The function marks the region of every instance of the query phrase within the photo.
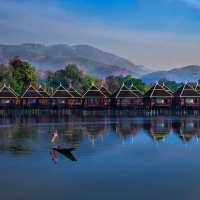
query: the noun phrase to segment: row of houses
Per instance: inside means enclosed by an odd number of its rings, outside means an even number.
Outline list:
[[[139,90],[133,85],[129,88],[123,84],[117,91],[112,94],[106,87],[102,86],[99,88],[93,84],[88,91],[83,94],[81,94],[75,89],[71,86],[70,88],[66,88],[60,85],[50,94],[42,87],[36,88],[30,84],[25,91],[21,96],[16,93],[11,87],[4,85],[0,90],[0,108],[63,108],[72,107],[101,108],[113,107],[114,108],[193,108],[197,109],[200,108],[200,85],[197,85],[195,88],[189,84],[182,85],[176,92],[174,92],[164,84],[155,83],[146,93],[143,93]]]

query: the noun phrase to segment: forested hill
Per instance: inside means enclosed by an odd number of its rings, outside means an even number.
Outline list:
[[[167,71],[159,71],[148,74],[140,78],[147,83],[152,83],[161,79],[170,80],[168,81],[183,82],[195,82],[199,81],[200,77],[200,66],[196,65],[191,65],[180,68],[175,68],[171,70]]]
[[[151,71],[142,66],[137,65],[124,58],[105,52],[101,50],[88,45],[67,45],[63,44],[46,46],[47,45],[35,44],[23,44],[21,45],[0,45],[0,63],[7,63],[11,59],[16,56],[33,64],[38,69],[46,70],[48,69],[53,70],[57,70],[62,68],[68,64],[75,64],[84,72],[98,77],[103,78],[110,75],[127,75],[129,74],[135,77],[139,77]]]

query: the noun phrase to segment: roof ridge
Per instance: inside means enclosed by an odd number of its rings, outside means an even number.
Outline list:
[[[103,88],[111,95],[112,94],[111,91],[104,86],[102,86],[101,85],[100,90]]]
[[[71,87],[67,90],[70,92],[71,92],[70,89],[74,90],[72,91],[75,92],[80,96],[82,95],[72,86],[69,86]]]
[[[83,98],[89,91],[97,91],[101,93],[105,98],[107,96],[105,95],[104,95],[102,91],[96,86],[94,84],[83,94]],[[93,87],[97,88],[95,90],[91,90],[92,86]]]
[[[158,83],[157,81],[156,84],[154,84],[154,86],[152,87],[153,88],[150,97],[152,97],[154,93],[157,90],[157,91],[160,90],[160,91],[163,91],[168,94],[171,98],[173,95],[171,94],[172,93],[166,90],[163,86]],[[160,88],[156,88],[158,85]],[[161,89],[160,89],[161,88]],[[151,90],[151,89],[150,90]]]
[[[51,96],[53,97],[56,93],[56,92],[60,91],[64,91],[68,93],[69,95],[69,96],[73,97],[67,89],[60,83],[60,84],[55,90]],[[62,87],[64,89],[62,90],[58,90],[59,87]]]
[[[123,83],[119,90],[118,91],[116,95],[116,97],[117,99],[121,91],[127,91],[131,93],[137,97],[140,97],[138,95],[134,93]],[[122,90],[123,87],[127,88],[125,89],[127,90]]]
[[[39,93],[39,97],[40,95],[42,98],[42,96],[38,90],[30,83],[30,84],[25,91],[22,96],[23,98],[27,92],[28,92],[30,88],[34,88],[33,89],[38,95]]]
[[[6,86],[5,82],[3,86],[0,90],[0,93],[3,92],[3,89],[6,89],[16,97],[19,95],[12,89],[11,89],[10,85],[9,87],[7,86]]]

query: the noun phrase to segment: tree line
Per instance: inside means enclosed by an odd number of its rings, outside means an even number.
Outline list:
[[[0,84],[2,85],[5,83],[13,88],[17,93],[22,94],[25,89],[30,83],[35,86],[40,84],[44,86],[47,91],[51,91],[51,89],[57,87],[61,83],[63,86],[68,87],[71,85],[78,90],[83,92],[90,88],[93,83],[99,87],[103,84],[105,86],[113,93],[124,83],[128,87],[132,85],[132,84],[140,90],[144,92],[150,88],[150,85],[145,84],[141,79],[137,79],[130,75],[124,76],[109,76],[102,80],[94,76],[87,74],[82,71],[74,64],[68,64],[62,69],[55,71],[45,71],[43,77],[41,78],[38,71],[36,69],[32,64],[19,58],[12,58],[8,64],[0,64]],[[163,82],[174,91],[181,85],[173,81],[160,80],[161,84]]]

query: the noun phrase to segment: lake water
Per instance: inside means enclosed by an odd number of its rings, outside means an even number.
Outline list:
[[[5,200],[36,200],[53,200],[57,199],[62,200],[70,199],[77,200],[90,200],[99,199],[118,200],[125,199],[129,200],[138,199],[160,199],[164,200],[175,199],[187,200],[200,198],[200,117],[194,116],[173,116],[141,117],[121,115],[110,116],[102,114],[100,115],[93,114],[91,115],[63,115],[50,116],[46,115],[42,116],[1,117],[0,122],[0,199]],[[73,152],[67,157],[57,152],[53,151],[50,144],[51,132],[55,127],[58,131],[59,136],[58,141],[59,145],[64,148],[75,148]],[[77,160],[72,162],[73,157]]]

